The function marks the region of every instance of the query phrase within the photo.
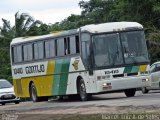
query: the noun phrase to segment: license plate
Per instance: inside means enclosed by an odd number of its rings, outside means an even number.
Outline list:
[[[112,86],[103,86],[103,90],[111,90],[112,88]]]

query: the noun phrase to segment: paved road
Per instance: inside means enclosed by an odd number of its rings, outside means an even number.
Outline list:
[[[24,102],[17,105],[13,104],[7,104],[4,106],[0,106],[0,111],[8,110],[19,111],[26,111],[35,110],[42,109],[40,110],[51,109],[64,109],[76,107],[80,107],[95,106],[104,106],[113,107],[117,107],[124,106],[122,107],[129,106],[136,106],[134,107],[141,106],[152,106],[159,107],[160,109],[160,91],[152,91],[148,94],[143,94],[139,91],[137,92],[135,97],[128,98],[123,94],[125,93],[114,93],[110,94],[94,95],[92,100],[90,101],[83,102],[79,101],[71,101],[67,100],[61,101],[51,100],[47,102],[31,103],[33,102]]]

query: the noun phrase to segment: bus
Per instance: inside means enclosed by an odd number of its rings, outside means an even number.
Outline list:
[[[12,73],[14,88],[16,96],[23,98],[30,97],[33,102],[43,101],[48,100],[49,97],[64,96],[79,96],[80,100],[85,101],[90,99],[93,94],[107,93],[120,91],[124,92],[127,97],[131,97],[135,95],[137,88],[147,87],[151,84],[149,68],[149,61],[145,37],[143,27],[142,25],[136,22],[113,22],[109,23],[94,24],[88,25],[75,29],[52,33],[47,35],[28,37],[24,37],[16,38],[12,40],[10,46],[10,50]]]

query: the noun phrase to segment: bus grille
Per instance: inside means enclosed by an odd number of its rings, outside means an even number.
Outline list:
[[[123,74],[116,74],[118,75],[113,75],[113,78],[120,77],[124,77],[125,75]],[[139,74],[137,73],[127,73],[126,75],[128,76],[135,76]]]

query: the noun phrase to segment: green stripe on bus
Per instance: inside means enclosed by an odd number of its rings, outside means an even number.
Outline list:
[[[131,73],[135,73],[139,71],[139,66],[133,66],[131,72]]]
[[[132,67],[133,66],[128,66],[130,67],[125,67],[124,72],[125,73],[131,73]]]
[[[57,75],[54,75],[53,86],[52,94],[54,95],[58,95],[59,90],[60,76],[61,71],[62,67],[63,60],[56,60],[55,65],[55,70],[54,71],[56,72],[52,73]]]
[[[67,86],[68,80],[68,76],[70,61],[70,59],[64,59],[62,65],[61,73],[62,73],[60,77],[59,90],[59,95],[66,95]]]

